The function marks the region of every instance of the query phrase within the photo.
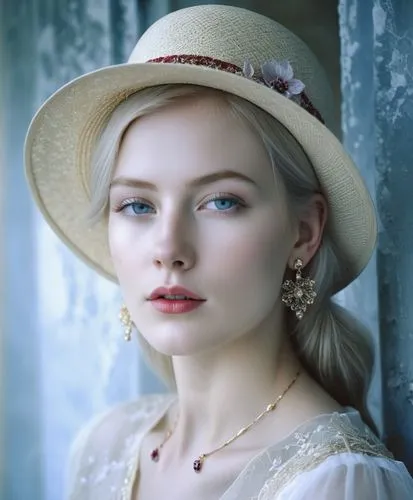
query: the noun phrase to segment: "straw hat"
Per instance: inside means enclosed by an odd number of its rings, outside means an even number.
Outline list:
[[[31,123],[26,140],[25,151],[26,172],[33,195],[46,220],[61,239],[75,254],[104,277],[116,282],[107,239],[107,226],[104,220],[90,227],[85,217],[89,207],[88,170],[95,142],[114,108],[129,95],[149,86],[178,83],[201,85],[229,92],[248,100],[271,114],[291,132],[302,146],[312,163],[329,205],[328,230],[344,257],[335,290],[343,288],[361,272],[370,258],[376,239],[376,222],[372,201],[356,168],[331,130],[333,124],[331,91],[323,69],[309,48],[291,32],[273,20],[241,8],[219,5],[206,5],[183,9],[167,15],[150,27],[139,40],[126,64],[111,66],[83,75],[62,87],[43,104]]]

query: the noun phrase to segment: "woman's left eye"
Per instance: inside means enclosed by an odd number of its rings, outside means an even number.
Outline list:
[[[236,198],[227,196],[220,196],[209,200],[205,202],[201,207],[208,210],[213,210],[222,212],[233,211],[238,209],[242,207],[242,204],[240,200]]]

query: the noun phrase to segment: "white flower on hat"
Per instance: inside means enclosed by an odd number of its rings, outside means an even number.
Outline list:
[[[299,95],[303,92],[305,85],[301,80],[295,79],[293,69],[289,61],[279,61],[273,60],[264,63],[261,67],[262,78],[265,84],[269,87],[276,90],[289,99],[294,96]],[[244,61],[243,75],[248,78],[253,78],[254,74],[254,69],[252,65],[249,61]]]
[[[294,78],[294,73],[291,64],[287,61],[280,62],[273,60],[263,64],[261,68],[263,78],[267,85],[280,91],[284,90],[283,95],[289,97],[301,94],[305,87],[303,82]]]

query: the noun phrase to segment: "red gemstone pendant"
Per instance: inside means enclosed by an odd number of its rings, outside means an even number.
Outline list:
[[[154,462],[158,462],[159,460],[159,450],[160,449],[156,448],[151,452],[151,458]]]
[[[194,461],[193,466],[195,472],[200,472],[202,468],[202,464],[201,460],[198,459]]]

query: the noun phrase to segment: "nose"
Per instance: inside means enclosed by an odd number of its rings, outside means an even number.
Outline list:
[[[190,239],[190,232],[187,224],[182,217],[176,217],[175,220],[168,218],[158,230],[158,233],[154,247],[153,258],[153,262],[156,267],[160,269],[164,268],[169,271],[186,271],[191,269],[195,264],[196,258],[196,254],[194,246]]]

